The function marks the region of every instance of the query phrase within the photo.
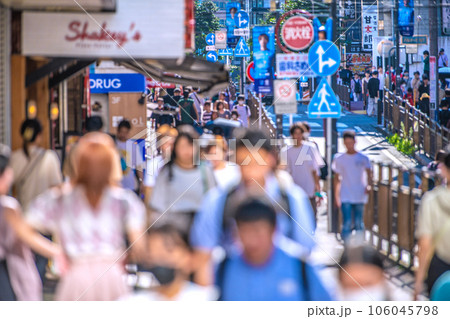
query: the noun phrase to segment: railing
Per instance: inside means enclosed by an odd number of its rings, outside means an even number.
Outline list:
[[[422,152],[434,159],[439,150],[444,149],[450,145],[450,132],[447,128],[440,126],[437,122],[426,115],[416,108],[412,106],[406,101],[395,95],[385,88],[384,95],[384,127],[393,133],[397,133],[403,137],[408,136],[411,129],[413,133],[412,138],[415,146],[419,152]]]
[[[250,108],[251,114],[249,121],[249,127],[254,127],[254,128],[258,127],[259,119],[260,116],[259,111],[259,106],[261,102],[259,98],[252,92],[249,92],[248,99],[248,104]],[[261,117],[262,123],[262,129],[272,138],[276,138],[276,127],[274,123],[268,114],[267,109],[263,106],[261,107],[262,113]]]
[[[372,189],[369,195],[369,201],[365,208],[364,221],[369,243],[375,247],[380,252],[398,265],[405,268],[409,271],[413,270],[416,263],[415,256],[417,249],[417,245],[415,234],[418,209],[422,195],[432,185],[441,185],[442,179],[437,175],[424,169],[404,169],[391,164],[377,163],[373,163],[374,169],[374,181]]]

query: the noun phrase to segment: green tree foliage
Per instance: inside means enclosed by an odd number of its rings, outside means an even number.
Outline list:
[[[300,9],[305,10],[311,13],[312,13],[312,2],[309,0],[287,0],[285,4],[281,6],[281,15],[286,12],[297,9]],[[272,11],[272,12],[267,13],[263,20],[261,22],[263,23],[261,24],[274,25],[276,24],[277,11]]]
[[[219,8],[215,5],[212,1],[208,0],[206,1],[195,1],[195,41],[196,55],[202,55],[206,53],[205,49],[206,43],[205,38],[208,33],[212,33],[220,29],[220,21],[215,14]]]

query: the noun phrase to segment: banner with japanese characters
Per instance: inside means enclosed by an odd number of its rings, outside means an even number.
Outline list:
[[[314,77],[315,75],[309,67],[308,62],[308,54],[276,54],[276,58],[277,78],[298,78],[302,76],[309,77]]]
[[[346,55],[346,61],[347,65],[352,72],[354,73],[358,73],[362,74],[367,70],[371,70],[372,66],[372,55],[369,53],[351,53]]]
[[[367,5],[363,6],[362,15],[362,51],[372,51],[372,48],[374,37],[378,36],[378,21],[377,6],[371,6]]]

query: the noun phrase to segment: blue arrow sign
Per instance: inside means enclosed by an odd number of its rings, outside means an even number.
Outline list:
[[[235,16],[234,20],[237,27],[238,28],[247,28],[249,24],[249,16],[246,11],[240,10]]]
[[[207,45],[212,46],[210,45],[215,45],[215,34],[211,33],[206,36],[206,41]]]
[[[328,82],[326,78],[323,78],[320,83],[308,107],[308,118],[341,118],[341,107],[338,100]]]
[[[245,42],[243,37],[241,37],[238,42],[235,49],[235,57],[249,57],[250,55],[250,50],[246,42]]]
[[[221,56],[233,56],[233,49],[231,48],[228,48],[224,49],[219,49],[218,51],[218,55]]]
[[[208,61],[212,62],[216,62],[218,60],[218,56],[216,52],[215,51],[211,51],[209,52],[208,52],[206,56],[207,60]]]
[[[335,73],[339,67],[341,59],[339,50],[336,45],[332,42],[327,40],[323,40],[315,43],[309,50],[308,59],[308,63],[313,72],[320,76],[324,77],[331,75]]]

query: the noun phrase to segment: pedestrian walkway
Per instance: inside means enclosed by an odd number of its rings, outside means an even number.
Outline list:
[[[318,209],[318,220],[316,234],[317,248],[312,252],[311,261],[315,264],[324,266],[321,270],[322,278],[325,278],[325,284],[335,292],[338,285],[339,259],[344,249],[343,244],[334,233],[328,233],[328,220],[326,210],[326,200]],[[413,296],[413,290],[414,278],[412,274],[406,272],[387,260],[385,262],[385,275],[388,281],[389,291],[393,300],[400,301],[405,301],[412,300]],[[420,300],[427,300],[426,296],[420,296]]]

